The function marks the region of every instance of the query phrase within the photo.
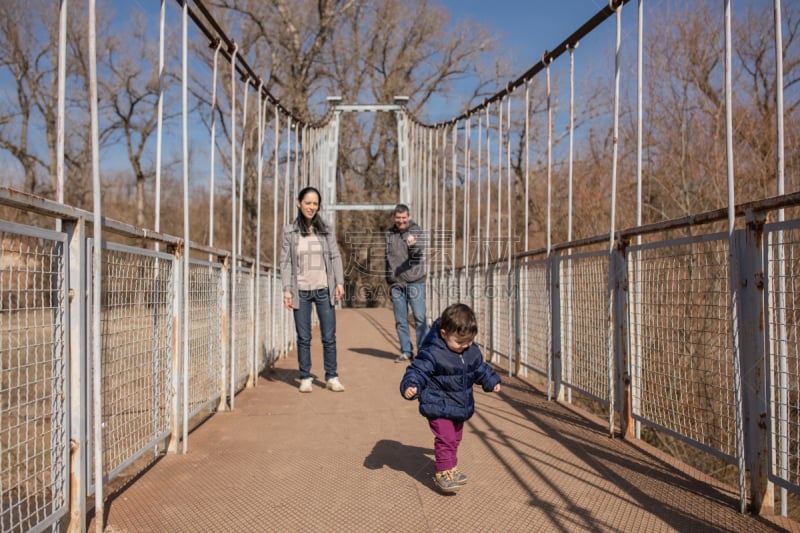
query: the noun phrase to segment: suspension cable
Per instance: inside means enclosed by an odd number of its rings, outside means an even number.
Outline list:
[[[279,156],[278,158],[280,132],[279,131],[280,116],[278,106],[273,106],[274,116],[273,124],[274,130],[273,134],[274,138],[273,161],[274,166],[273,171],[273,226],[272,224],[273,236],[272,246],[273,254],[272,260],[273,269],[272,271],[271,294],[275,294],[275,289],[273,285],[276,281],[275,277],[278,266],[278,248],[277,241],[279,230],[278,222],[279,200],[278,201],[279,193],[278,181],[279,171]],[[272,317],[271,324],[271,333],[273,338],[276,338],[277,320],[278,313],[271,313]],[[278,302],[282,301],[280,297],[276,298]]]
[[[263,164],[263,156],[265,135],[263,129],[265,120],[266,104],[261,90],[263,83],[260,79],[257,94],[258,119],[257,124],[258,131],[257,136],[258,153],[257,158],[257,191],[255,264],[254,289],[255,295],[254,306],[255,326],[252,355],[254,359],[251,377],[251,384],[255,386],[258,380],[254,377],[259,371],[258,359],[261,352],[260,341],[260,330],[261,322],[260,318],[261,298],[261,265],[260,261],[261,255],[261,219]]]
[[[181,78],[182,124],[183,190],[183,214],[184,238],[182,258],[183,262],[182,275],[182,298],[185,303],[182,310],[183,322],[182,379],[185,387],[189,382],[188,362],[189,358],[189,297],[190,293],[189,289],[190,241],[189,186],[188,113],[188,59],[189,55],[188,40],[188,22],[186,9],[182,16],[182,71]],[[182,418],[182,451],[185,455],[188,450],[188,402],[184,400]]]
[[[491,185],[492,180],[491,167],[491,119],[490,114],[491,110],[491,106],[487,106],[485,110],[487,127],[486,128],[486,176],[487,180],[486,187],[487,191],[486,212],[486,239],[487,243],[484,261],[488,273],[488,262],[490,253],[491,239],[491,206],[492,202]]]
[[[615,222],[618,156],[619,107],[620,67],[622,13],[621,6],[616,12],[615,62],[614,75],[613,125],[612,144],[611,199],[609,245],[609,256],[613,255],[615,240]],[[614,295],[613,284],[614,269],[610,267],[608,276],[607,303],[608,328],[607,333],[607,373],[609,396],[609,436],[614,437],[615,402],[616,398],[615,391],[614,355],[613,306]],[[614,1],[609,0],[609,6]]]
[[[159,30],[158,85],[157,120],[156,156],[155,197],[155,211],[154,230],[160,233],[161,201],[162,148],[163,138],[163,111],[164,85],[163,81],[165,64],[164,54],[165,44],[165,0],[161,0],[160,5]],[[160,244],[156,242],[156,250]]]
[[[525,109],[524,132],[525,139],[524,144],[525,148],[525,170],[524,193],[524,237],[523,246],[525,250],[529,250],[529,192],[530,170],[530,84],[530,80],[526,83],[525,90]]]
[[[211,111],[210,130],[209,170],[210,174],[209,201],[209,247],[213,247],[214,243],[214,230],[215,222],[214,218],[215,196],[215,168],[216,136],[215,132],[216,126],[216,107],[218,64],[218,58],[222,42],[218,40],[213,57],[212,84]]]
[[[93,432],[95,511],[95,529],[97,533],[102,533],[105,520],[103,489],[103,466],[102,403],[102,347],[101,343],[102,279],[102,226],[101,186],[99,162],[99,139],[97,93],[96,9],[95,0],[89,0],[89,88],[93,197],[93,232],[92,263],[94,274],[93,279],[92,310],[92,370]]]
[[[476,257],[476,264],[480,266],[481,260],[481,250],[482,246],[481,235],[481,221],[482,177],[482,149],[483,143],[482,139],[483,133],[483,128],[482,115],[478,113],[478,130],[477,134],[478,138],[477,153],[477,202],[477,206]]]
[[[777,233],[777,252],[778,278],[776,321],[779,326],[778,343],[778,384],[779,388],[778,439],[782,443],[778,450],[778,465],[780,476],[784,479],[788,479],[788,451],[785,445],[787,441],[789,413],[788,406],[788,350],[786,317],[786,286],[784,234],[782,230]],[[785,168],[784,155],[784,101],[783,78],[784,80],[781,4],[780,0],[774,0],[774,26],[776,78],[778,82],[776,86],[776,162],[777,192],[778,196],[784,195]],[[788,490],[784,487],[780,487],[781,515],[788,516]],[[780,208],[777,214],[778,222],[783,222],[785,217],[784,209]]]
[[[497,227],[496,232],[497,240],[497,259],[499,260],[502,256],[502,193],[503,157],[504,149],[506,141],[503,109],[504,100],[500,99],[497,105],[498,126],[497,135],[498,133],[497,152],[497,217],[496,221]]]
[[[470,229],[469,225],[471,214],[471,200],[470,193],[471,171],[471,118],[468,117],[465,122],[464,151],[465,170],[464,187],[464,209],[463,213],[462,248],[463,253],[462,266],[466,274],[469,258]]]
[[[231,58],[230,84],[231,98],[231,164],[230,168],[231,190],[231,246],[232,254],[230,286],[231,294],[231,317],[235,312],[235,307],[237,287],[237,265],[239,258],[236,249],[237,240],[236,235],[236,200],[237,196],[236,187],[236,57],[239,46],[234,43]],[[229,406],[232,411],[235,405],[235,367],[236,357],[230,356],[229,381],[230,385],[229,396]],[[230,354],[236,354],[236,328],[230,327]]]
[[[452,140],[451,151],[452,155],[451,182],[452,201],[451,208],[451,230],[452,234],[451,251],[451,271],[455,274],[456,266],[456,208],[457,204],[456,195],[457,169],[457,151],[458,129],[456,124],[451,125]]]
[[[447,131],[446,127],[441,129],[442,147],[440,154],[441,162],[441,207],[440,211],[441,217],[440,231],[443,239],[444,238],[446,229],[445,217],[447,168]],[[443,273],[445,269],[445,261],[444,245],[440,247],[441,253],[440,269]]]
[[[242,114],[241,141],[241,147],[239,189],[238,214],[238,229],[237,233],[238,241],[238,255],[243,256],[242,236],[243,230],[243,215],[244,193],[246,182],[245,168],[246,166],[246,152],[248,136],[247,131],[249,80],[246,79],[244,89],[244,98]]]
[[[68,0],[61,0],[59,7],[59,29],[58,40],[59,44],[57,82],[57,91],[58,95],[57,108],[56,175],[56,201],[63,204],[64,196],[65,171],[64,167],[65,137],[65,111],[66,89],[66,40],[67,30]],[[61,220],[57,219],[57,231],[61,231]]]
[[[513,255],[512,244],[512,190],[513,186],[512,182],[511,161],[511,112],[512,96],[511,92],[507,98],[506,115],[506,211],[506,221],[507,239],[506,243],[509,260],[507,263],[508,273],[512,271],[512,263],[510,259]]]
[[[546,128],[547,143],[546,148],[546,163],[547,167],[546,171],[547,189],[547,217],[546,254],[549,258],[551,252],[552,236],[552,138],[552,119],[551,90],[551,75],[550,62],[548,61],[545,71],[546,87],[546,111],[547,115]]]

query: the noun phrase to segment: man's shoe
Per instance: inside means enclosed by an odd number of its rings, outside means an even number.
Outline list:
[[[313,378],[305,378],[300,380],[299,392],[305,393],[309,393],[312,392],[312,386]]]
[[[435,484],[442,492],[451,493],[458,491],[462,486],[455,481],[452,473],[452,469],[445,471],[435,473],[434,480]]]
[[[333,377],[327,381],[326,386],[327,389],[334,392],[343,392],[345,389],[341,383],[338,377]]]
[[[395,359],[395,363],[407,363],[411,361],[411,358],[406,354],[401,354],[400,356]]]
[[[453,467],[450,471],[454,481],[459,485],[465,485],[468,479],[467,475],[459,471],[457,467]]]

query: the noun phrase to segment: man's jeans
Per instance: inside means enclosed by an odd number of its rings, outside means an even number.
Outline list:
[[[410,305],[416,331],[416,346],[418,351],[428,330],[425,318],[426,308],[426,290],[424,280],[404,286],[392,286],[391,295],[392,300],[397,332],[400,344],[400,351],[407,356],[411,357],[413,353],[409,331],[408,318],[408,309]]]
[[[335,332],[336,328],[335,309],[330,302],[328,287],[311,291],[299,291],[299,308],[293,311],[297,337],[298,362],[301,379],[311,378],[311,356],[310,352],[311,336],[311,306],[314,301],[318,318],[323,349],[324,368],[326,381],[337,376],[337,361]]]

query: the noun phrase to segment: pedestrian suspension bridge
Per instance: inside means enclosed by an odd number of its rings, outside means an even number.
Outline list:
[[[0,531],[753,531],[800,530],[787,515],[800,485],[799,354],[796,276],[800,244],[799,193],[784,191],[784,109],[776,106],[773,194],[737,203],[730,3],[720,2],[718,33],[725,41],[720,79],[726,203],[684,216],[644,222],[643,86],[652,74],[642,68],[648,2],[613,1],[504,88],[452,120],[429,124],[412,113],[413,94],[395,96],[391,102],[360,104],[329,96],[327,114],[317,123],[304,122],[268,91],[236,42],[201,0],[178,1],[182,28],[181,135],[184,232],[175,236],[161,230],[158,213],[152,227],[133,226],[103,209],[95,84],[89,89],[93,129],[93,210],[63,203],[64,163],[59,161],[56,197],[46,198],[0,187],[0,357],[4,370],[0,390]],[[479,318],[478,345],[504,378],[500,395],[476,393],[477,413],[467,425],[459,459],[470,483],[452,497],[433,488],[433,440],[414,403],[400,399],[395,327],[390,309],[346,305],[337,311],[338,370],[347,391],[333,395],[318,378],[312,394],[298,394],[292,316],[282,305],[278,249],[279,228],[293,218],[296,191],[310,184],[322,191],[322,216],[335,226],[340,211],[387,211],[402,201],[428,235],[428,320],[456,301],[471,305]],[[573,166],[580,137],[573,88],[582,82],[579,42],[606,28],[611,30],[610,136],[593,193],[603,209],[573,215]],[[338,192],[340,125],[345,113],[391,113],[397,121],[397,196],[382,203],[348,203]],[[210,194],[228,184],[231,247],[216,244],[214,198],[201,221],[211,230],[199,238],[190,201],[190,172],[206,168]],[[704,472],[645,442],[654,434],[729,473]],[[620,143],[622,84],[634,92],[633,145]],[[246,192],[257,197],[255,243],[242,242]],[[570,105],[554,106],[551,71],[564,64]],[[638,68],[622,70],[621,34],[636,35]],[[575,237],[573,219],[600,218],[605,231]],[[191,87],[188,64],[206,63],[209,87]],[[555,113],[566,114],[568,149],[554,135]],[[213,156],[221,150],[216,121],[226,122],[225,168]],[[782,4],[775,0],[774,40],[781,49]],[[186,105],[190,91],[212,94],[207,107]],[[211,135],[188,134],[192,121],[207,121]],[[541,227],[542,243],[532,238],[534,196]],[[316,373],[322,368],[317,333],[311,350]],[[362,235],[338,235],[340,242],[374,238],[367,227]],[[553,243],[555,224],[566,228],[566,238]],[[58,143],[65,143],[65,117],[60,113]],[[781,77],[783,55],[768,58]],[[216,99],[217,89],[227,92],[227,108]],[[783,82],[772,97],[783,103]],[[256,137],[243,134],[256,120]],[[63,1],[62,22],[73,8]]]

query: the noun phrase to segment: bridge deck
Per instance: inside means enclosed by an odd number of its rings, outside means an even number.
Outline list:
[[[189,435],[189,454],[167,455],[110,497],[106,507],[107,532],[213,531],[599,531],[799,531],[800,525],[785,519],[739,515],[737,492],[678,464],[649,447],[607,437],[603,421],[547,399],[527,382],[504,376],[504,390],[499,396],[476,391],[477,413],[467,424],[459,455],[461,469],[470,475],[470,481],[457,495],[442,495],[432,486],[433,462],[432,437],[415,403],[401,399],[398,386],[405,365],[394,364],[396,343],[391,310],[342,310],[337,313],[340,378],[347,388],[346,393],[330,393],[318,379],[312,394],[298,394],[296,363],[292,354],[263,374],[256,387],[236,396],[235,410],[214,415]],[[312,346],[315,373],[322,375],[321,348],[317,337]]]

